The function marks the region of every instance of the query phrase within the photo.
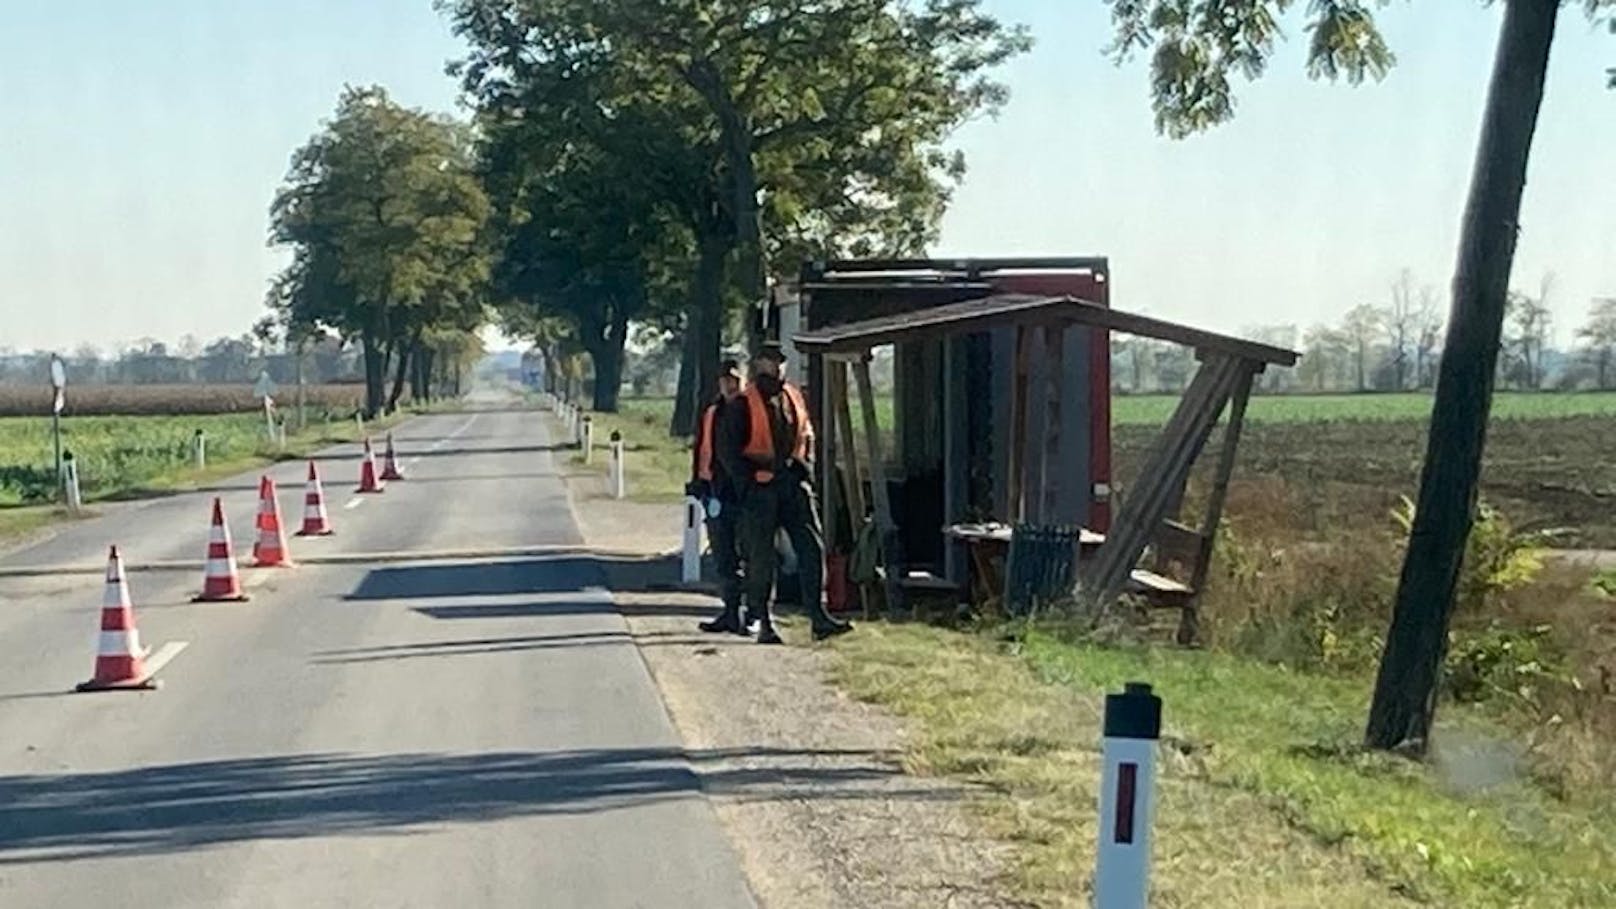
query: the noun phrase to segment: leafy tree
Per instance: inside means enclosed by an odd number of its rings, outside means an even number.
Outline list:
[[[1544,354],[1547,349],[1552,322],[1548,301],[1553,282],[1552,275],[1546,275],[1542,281],[1539,294],[1536,298],[1521,292],[1511,292],[1506,303],[1506,334],[1504,339],[1506,375],[1514,380],[1519,388],[1533,390],[1541,388],[1544,378]]]
[[[1342,333],[1351,347],[1356,376],[1355,390],[1360,392],[1368,390],[1369,359],[1376,338],[1380,336],[1384,324],[1382,311],[1369,304],[1362,304],[1348,311],[1343,318]]]
[[[1300,380],[1315,391],[1345,387],[1347,380],[1343,378],[1352,370],[1352,348],[1350,339],[1343,331],[1324,325],[1317,325],[1307,331],[1303,339],[1304,356],[1299,366]]]
[[[1366,743],[1375,748],[1424,747],[1430,731],[1457,579],[1473,517],[1525,177],[1560,0],[1507,0],[1461,232],[1446,346],[1441,362],[1416,511],[1366,730]],[[1120,59],[1151,47],[1152,94],[1158,129],[1178,138],[1228,120],[1233,114],[1231,76],[1260,77],[1280,32],[1279,19],[1297,4],[1289,0],[1109,0],[1116,28],[1114,51]],[[1308,75],[1356,82],[1385,75],[1395,59],[1378,31],[1370,5],[1360,0],[1325,0],[1308,4]],[[1614,0],[1581,0],[1590,17],[1603,16]]]
[[[1024,34],[978,12],[976,0],[934,0],[914,5],[887,0],[834,0],[806,5],[798,0],[675,0],[654,4],[624,0],[456,0],[442,4],[473,51],[456,69],[481,107],[494,107],[520,96],[524,115],[556,94],[538,87],[560,87],[564,96],[590,85],[589,101],[566,114],[573,125],[616,131],[619,111],[645,101],[669,116],[670,157],[638,155],[638,166],[674,175],[664,190],[693,242],[696,269],[688,282],[686,355],[699,361],[681,398],[674,429],[693,418],[693,395],[711,387],[724,323],[725,286],[735,286],[743,303],[766,295],[766,257],[874,250],[914,250],[930,236],[962,164],[940,147],[955,125],[1003,103],[1005,90],[982,74],[1028,44]]]
[[[395,104],[382,88],[346,88],[331,121],[294,155],[290,172],[271,209],[272,242],[293,247],[293,261],[271,287],[269,302],[285,324],[304,331],[323,326],[360,342],[364,354],[368,412],[396,407],[411,358],[429,327],[442,324],[463,328],[481,321],[481,284],[488,265],[481,249],[489,205],[473,173],[469,133],[458,123]],[[384,385],[389,367],[395,370],[391,394]]]
[[[1576,332],[1583,345],[1583,355],[1596,371],[1598,389],[1608,389],[1616,375],[1616,298],[1604,298],[1593,301],[1586,323]]]

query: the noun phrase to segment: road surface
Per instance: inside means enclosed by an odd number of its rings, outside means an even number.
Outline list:
[[[657,691],[605,590],[602,566],[581,552],[478,559],[465,552],[580,543],[546,429],[536,412],[487,411],[419,417],[397,433],[408,479],[378,496],[355,497],[356,449],[336,448],[321,458],[336,537],[292,541],[292,555],[392,553],[384,560],[243,571],[251,602],[195,604],[212,492],[190,493],[114,510],[0,559],[0,573],[28,566],[103,564],[108,543],[120,544],[131,566],[189,559],[196,570],[130,571],[140,636],[148,647],[181,640],[189,644],[162,672],[159,692],[69,694],[91,671],[103,579],[94,574],[0,577],[0,907],[212,907],[753,906],[748,887],[665,714]],[[257,474],[219,484],[243,566],[249,561]],[[296,529],[301,513],[303,464],[276,468],[284,517]]]

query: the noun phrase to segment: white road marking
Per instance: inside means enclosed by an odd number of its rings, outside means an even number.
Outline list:
[[[175,657],[188,646],[189,642],[185,641],[173,641],[164,644],[153,654],[145,659],[145,669],[148,678],[153,677]]]
[[[365,500],[358,497],[352,497],[342,506],[346,510],[352,510],[362,505]]]

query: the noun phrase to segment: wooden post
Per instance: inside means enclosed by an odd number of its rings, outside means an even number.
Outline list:
[[[889,613],[895,613],[903,607],[903,591],[899,582],[905,567],[892,515],[877,424],[875,403],[869,369],[869,359],[867,355],[853,364],[854,377],[859,390],[870,468],[872,495],[875,505],[874,515],[880,540],[885,571],[885,591]]]
[[[1016,330],[1014,362],[1010,405],[1011,415],[1007,472],[1008,492],[1006,507],[1006,521],[1013,525],[1026,519],[1023,504],[1023,467],[1026,431],[1028,352],[1029,344],[1026,327],[1018,326]]]
[[[1177,638],[1179,644],[1189,646],[1198,638],[1198,602],[1206,582],[1215,544],[1215,537],[1226,500],[1229,482],[1236,459],[1246,409],[1255,375],[1262,370],[1261,365],[1242,360],[1242,369],[1231,399],[1230,414],[1226,425],[1206,512],[1200,531],[1201,542],[1189,584],[1192,592],[1181,617]]]
[[[843,440],[841,453],[846,461],[845,482],[847,489],[847,503],[850,510],[855,536],[866,515],[867,509],[864,497],[864,476],[856,437],[851,419],[846,364],[838,361],[825,363],[826,370],[831,380],[832,391],[831,418],[836,423],[838,436]]]
[[[847,370],[845,362],[826,359],[824,367],[832,385],[832,396],[826,404],[830,409],[829,419],[836,423],[838,435],[843,441],[846,464],[844,485],[855,545],[866,517],[863,472],[861,468],[857,439],[853,431],[848,396]],[[872,593],[865,585],[860,584],[859,595],[864,617],[868,618]]]
[[[1038,520],[1048,522],[1058,513],[1058,497],[1059,479],[1063,472],[1060,460],[1061,394],[1064,377],[1064,329],[1062,325],[1052,324],[1044,326],[1045,372],[1047,395],[1039,496],[1041,503]]]
[[[837,434],[834,422],[823,417],[830,411],[833,388],[829,371],[821,361],[818,368],[820,413],[822,422],[814,428],[819,431],[818,442],[819,489],[821,493],[823,542],[826,553],[834,551],[837,534],[837,512],[840,496],[836,476]],[[815,356],[810,363],[820,360]]]

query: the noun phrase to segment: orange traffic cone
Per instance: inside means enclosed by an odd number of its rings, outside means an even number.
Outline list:
[[[319,536],[334,534],[326,508],[323,490],[315,462],[311,459],[308,464],[308,476],[305,497],[305,509],[302,527],[297,533],[298,536]]]
[[[78,692],[119,689],[152,689],[158,687],[146,665],[148,650],[141,647],[121,556],[117,547],[110,547],[96,660],[93,678],[76,686]]]
[[[212,516],[202,592],[194,598],[193,602],[224,601],[245,601],[249,598],[242,593],[237,565],[233,552],[230,533],[224,518],[221,499],[214,498]]]
[[[365,438],[361,466],[360,484],[357,490],[360,493],[380,493],[384,491],[383,482],[378,478],[374,453],[370,440]]]
[[[289,566],[293,564],[289,554],[279,508],[275,483],[269,475],[263,475],[260,485],[260,506],[256,522],[258,533],[253,549],[254,565],[258,567]]]
[[[396,481],[404,479],[399,466],[392,436],[390,432],[386,435],[386,442],[384,458],[384,468],[379,478],[384,481]]]

